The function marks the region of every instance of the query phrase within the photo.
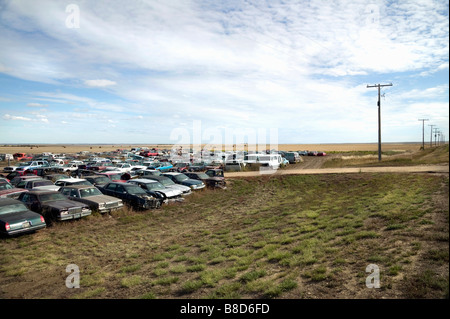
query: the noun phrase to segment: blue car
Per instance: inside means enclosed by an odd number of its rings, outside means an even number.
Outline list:
[[[156,162],[147,167],[150,169],[155,169],[160,171],[163,172],[169,171],[174,166],[169,162]]]

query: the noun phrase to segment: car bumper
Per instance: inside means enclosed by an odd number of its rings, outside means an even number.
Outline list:
[[[80,213],[77,213],[69,214],[61,216],[61,215],[57,217],[57,220],[60,221],[68,220],[77,219],[87,216],[91,215],[92,211],[90,210],[86,211]]]
[[[36,231],[42,229],[46,227],[46,224],[39,224],[41,225],[37,225],[24,228],[15,229],[4,233],[5,234],[9,236],[13,236],[14,235],[27,233]]]

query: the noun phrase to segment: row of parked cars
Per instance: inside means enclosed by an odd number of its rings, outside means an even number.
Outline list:
[[[4,235],[11,235],[32,232],[45,227],[54,222],[81,218],[90,215],[95,212],[102,214],[109,213],[127,206],[135,210],[156,209],[170,202],[183,202],[184,198],[193,192],[208,188],[226,188],[223,174],[223,170],[214,168],[203,171],[162,171],[156,168],[138,167],[134,170],[92,170],[86,169],[80,164],[75,171],[61,173],[44,167],[36,167],[32,169],[13,171],[0,179],[0,233]]]

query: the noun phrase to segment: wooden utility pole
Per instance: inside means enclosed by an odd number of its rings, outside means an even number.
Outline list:
[[[430,140],[430,147],[432,147],[432,143],[433,131],[433,126],[437,126],[435,125],[427,125],[431,127]]]
[[[423,138],[422,149],[424,149],[424,125],[424,121],[428,121],[428,119],[419,119],[419,121],[422,121],[423,125],[422,133],[423,137],[422,135]]]
[[[433,130],[434,130],[435,143],[435,147],[437,144],[436,145],[437,140],[437,136],[438,128],[434,128]]]
[[[390,86],[392,86],[392,83],[388,83],[390,84],[380,84],[369,86],[371,85],[367,85],[367,88],[371,88],[376,87],[378,88],[378,104],[377,102],[378,108],[378,160],[381,161],[381,110],[380,91],[381,87]]]

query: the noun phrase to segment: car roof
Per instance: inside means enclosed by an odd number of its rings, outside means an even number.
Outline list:
[[[69,188],[77,189],[88,188],[95,188],[95,186],[87,185],[65,185],[67,186],[62,186],[61,189],[66,188],[66,189]]]
[[[36,194],[36,195],[49,193],[53,194],[55,193],[59,193],[58,191],[48,190],[33,190],[33,189],[28,192],[31,194]]]
[[[175,172],[165,172],[161,174],[164,175],[179,175],[183,173]]]
[[[144,179],[132,179],[127,182],[131,182],[135,181],[133,182],[149,183],[154,183],[158,182],[156,180]]]
[[[15,199],[9,198],[0,198],[0,206],[3,206],[13,204],[21,203],[24,204],[20,201]]]

